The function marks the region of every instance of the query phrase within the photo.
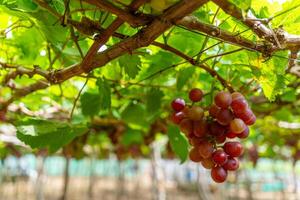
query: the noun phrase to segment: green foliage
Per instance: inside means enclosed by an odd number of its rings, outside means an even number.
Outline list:
[[[177,90],[181,90],[187,82],[192,76],[195,72],[195,68],[193,67],[187,67],[189,68],[185,68],[179,71],[177,79]]]
[[[161,102],[164,95],[164,94],[161,90],[152,88],[154,89],[152,89],[149,90],[146,96],[146,108],[148,113],[156,113],[161,107]]]
[[[187,100],[187,93],[190,88],[199,87],[207,94],[201,103],[206,106],[212,103],[212,94],[225,88],[218,79],[199,67],[193,66],[179,56],[152,45],[135,50],[128,49],[128,53],[85,75],[91,76],[82,93],[76,106],[80,107],[81,112],[77,113],[77,107],[72,121],[83,121],[91,124],[96,116],[108,121],[112,119],[125,123],[126,129],[119,137],[121,144],[127,147],[144,144],[150,128],[157,119],[166,120],[170,111],[169,105],[173,98],[181,96]],[[282,136],[295,134],[278,126],[279,121],[299,123],[300,116],[299,99],[299,80],[296,76],[286,73],[289,51],[280,51],[267,56],[246,49],[230,54],[225,54],[240,47],[224,42],[199,32],[187,30],[180,26],[174,26],[154,41],[166,44],[195,59],[202,49],[199,61],[217,73],[236,90],[245,94],[258,117],[258,124],[251,128],[250,142],[260,144],[264,149],[262,155],[273,156],[277,153],[276,148],[283,146]],[[17,67],[21,66],[32,70],[40,68],[52,72],[63,70],[82,61],[80,50],[85,55],[94,41],[92,37],[94,33],[86,34],[74,29],[74,35],[71,35],[70,24],[64,27],[62,22],[65,9],[64,1],[58,0],[44,1],[50,8],[51,12],[33,0],[0,0],[0,62],[12,64]],[[50,86],[46,89],[40,90],[21,98],[16,98],[12,107],[21,107],[31,115],[57,110],[49,115],[51,119],[32,119],[23,121],[17,125],[19,139],[34,148],[48,148],[52,153],[87,131],[87,125],[74,125],[59,121],[61,116],[69,116],[76,97],[85,81],[82,77],[75,77],[60,84]],[[243,10],[243,16],[249,9],[257,18],[268,18],[274,16],[270,24],[273,29],[280,27],[292,34],[300,34],[300,29],[294,28],[300,26],[300,6],[298,0],[291,0],[281,4],[277,2],[271,3],[267,0],[229,0]],[[242,23],[227,14],[211,1],[193,13],[202,22],[219,26],[219,28],[246,38],[255,43],[264,43],[264,39],[257,36]],[[79,1],[70,1],[70,19],[78,22],[89,19],[102,28],[107,28],[116,16],[101,10],[95,11],[93,6]],[[39,75],[29,76],[18,76],[8,85],[2,84],[0,88],[1,97],[0,102],[10,99],[15,93],[14,87],[23,92],[29,90],[29,86],[44,78]],[[168,135],[173,150],[182,161],[186,160],[189,145],[185,137],[173,126],[169,126]],[[105,123],[100,132],[89,134],[87,144],[102,150],[113,149],[108,132],[114,129]],[[170,0],[156,1],[150,2],[138,11],[157,15],[177,1]],[[115,32],[129,37],[137,33],[144,27],[134,28],[126,23]],[[112,36],[104,46],[112,50],[122,40]],[[13,120],[25,117],[24,113],[8,111]],[[4,77],[15,69],[4,69],[1,65],[1,75],[0,82],[3,83]],[[0,158],[5,156],[9,153],[3,150],[3,145],[0,144]],[[149,151],[149,147],[141,146],[143,152]],[[128,6],[131,0],[121,1]],[[121,5],[112,1],[117,6]],[[85,9],[84,13],[79,10]]]
[[[27,119],[29,120],[22,121],[17,123],[17,137],[26,144],[33,148],[48,149],[50,153],[55,153],[60,148],[65,145],[71,142],[75,138],[87,132],[87,127],[83,125],[75,125],[59,122],[50,121],[38,119]]]
[[[131,78],[135,78],[138,74],[140,70],[141,65],[141,61],[139,57],[140,56],[135,55],[131,55],[127,54],[119,58],[119,63],[122,68],[124,68],[125,73]]]
[[[99,102],[100,108],[101,109],[109,109],[111,106],[111,91],[110,86],[107,81],[107,80],[103,78],[99,78],[97,81],[97,85],[99,90],[100,98]]]
[[[186,137],[181,133],[180,132],[178,127],[173,125],[170,125],[168,128],[168,135],[171,146],[176,155],[180,158],[181,162],[183,162],[187,159],[188,155],[188,149],[189,145]]]
[[[80,100],[81,104],[82,114],[86,116],[94,116],[98,114],[100,110],[101,106],[101,95],[97,93],[85,92],[85,93],[81,95]]]

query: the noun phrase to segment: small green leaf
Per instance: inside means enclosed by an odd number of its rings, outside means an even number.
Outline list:
[[[93,116],[98,114],[100,110],[101,102],[101,97],[99,94],[95,93],[85,92],[81,97],[80,99],[81,105],[82,114],[86,116]]]
[[[161,101],[164,95],[164,94],[161,90],[152,88],[147,94],[146,99],[146,104],[147,112],[150,113],[154,113],[158,111],[161,107]]]
[[[145,125],[146,121],[146,114],[145,109],[142,105],[138,104],[136,104],[130,103],[121,114],[122,119],[126,122],[129,123],[139,125]]]
[[[177,90],[181,90],[183,87],[191,77],[194,73],[195,72],[195,68],[193,67],[188,67],[183,69],[178,72],[179,74],[177,80]]]
[[[251,6],[251,1],[253,0],[231,0],[236,6],[244,10],[246,10],[250,8]]]
[[[182,164],[187,158],[188,154],[188,146],[189,148],[188,142],[185,136],[181,133],[180,134],[179,128],[173,125],[170,125],[168,129],[168,135],[171,146],[176,155],[180,158]]]
[[[129,127],[123,135],[122,135],[121,139],[121,143],[126,146],[129,146],[133,144],[141,144],[143,141],[143,136],[141,131],[132,129],[130,128]]]
[[[107,81],[108,80],[100,78],[97,80],[98,90],[99,88],[100,100],[100,108],[103,109],[109,109],[111,106],[111,91],[110,86]]]
[[[131,55],[127,54],[119,58],[119,65],[123,68],[124,68],[126,74],[131,78],[135,78],[139,72],[140,70],[141,65],[141,61],[139,57],[140,56],[135,55]]]

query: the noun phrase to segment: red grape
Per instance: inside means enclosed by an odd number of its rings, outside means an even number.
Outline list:
[[[239,162],[236,158],[230,157],[228,157],[227,161],[223,166],[223,167],[225,170],[234,171],[238,169],[239,167]]]
[[[247,138],[249,135],[249,129],[247,125],[246,128],[242,133],[238,134],[237,133],[237,137],[241,138],[242,139]]]
[[[244,121],[238,118],[233,119],[230,123],[230,131],[237,134],[241,133],[246,129],[246,125],[245,125]]]
[[[180,98],[177,98],[173,100],[171,104],[172,107],[174,111],[178,111],[176,112],[183,110],[185,106],[185,102],[184,100]]]
[[[205,158],[207,159],[203,159],[201,162],[202,166],[207,169],[212,169],[215,165],[213,161],[212,162],[212,158]]]
[[[247,108],[247,109],[240,113],[236,113],[236,116],[243,120],[245,123],[245,124],[249,125],[253,125],[254,124],[256,120],[256,117],[253,113],[251,109]]]
[[[226,128],[228,127],[220,125],[218,122],[213,122],[210,124],[209,125],[210,134],[216,136],[220,134],[224,134],[226,132]]]
[[[199,147],[199,151],[200,155],[204,158],[208,158],[211,157],[214,150],[213,145],[207,141],[202,141],[204,142],[201,142],[199,146],[197,147]]]
[[[222,91],[217,93],[214,99],[216,105],[221,108],[225,109],[228,108],[232,101],[232,98],[230,93],[228,92]]]
[[[196,121],[200,120],[202,119],[204,114],[204,110],[200,107],[198,106],[194,106],[190,108],[188,112],[188,116],[191,120]]]
[[[232,112],[230,111],[232,110],[226,109],[221,109],[218,113],[216,118],[218,122],[222,125],[227,125],[231,122],[234,117]]]
[[[189,141],[192,146],[198,147],[201,143],[203,140],[202,138],[197,137],[193,135],[192,137],[189,137]]]
[[[219,144],[224,143],[226,140],[226,135],[224,134],[220,134],[216,136],[216,142]]]
[[[211,176],[214,181],[218,183],[221,183],[225,181],[227,177],[227,172],[224,168],[220,167],[217,166],[217,167],[212,168],[211,172]]]
[[[250,118],[246,119],[244,120],[246,121],[244,121],[246,125],[250,125],[249,126],[254,124],[256,121],[256,117],[253,113]]]
[[[217,117],[218,113],[221,109],[217,106],[214,104],[210,106],[212,107],[209,108],[209,112],[210,116],[214,117],[215,119]]]
[[[199,153],[199,150],[198,149],[194,147],[194,148],[191,149],[189,153],[189,157],[191,161],[192,160],[194,162],[201,162],[203,159]]]
[[[187,119],[183,119],[180,123],[179,125],[180,131],[186,134],[187,135],[191,134],[193,131],[193,122],[191,120]]]
[[[248,108],[248,105],[246,100],[242,98],[243,99],[236,99],[232,101],[231,106],[235,114],[236,113],[241,113]]]
[[[174,112],[173,114],[172,112],[171,119],[173,122],[173,123],[178,124],[183,120],[185,116],[183,112]]]
[[[237,99],[244,99],[244,97],[241,93],[237,92],[234,92],[231,94],[232,98],[233,101]]]
[[[226,136],[228,138],[232,138],[230,139],[237,137],[237,134],[234,133],[230,131],[227,131]]]
[[[242,155],[243,151],[243,147],[240,142],[235,142],[235,141],[233,142],[227,142],[225,143],[223,149],[224,147],[224,150],[229,156],[234,157],[240,157],[238,156]]]
[[[219,149],[220,150],[216,150],[212,155],[212,159],[214,162],[216,164],[221,166],[227,162],[227,155],[223,150]]]
[[[205,136],[206,132],[207,134],[207,125],[206,121],[202,120],[200,121],[194,121],[193,124],[193,134],[198,137],[202,137]]]
[[[189,93],[189,97],[191,101],[196,102],[198,102],[202,100],[203,94],[202,90],[201,90],[197,88],[193,88]]]

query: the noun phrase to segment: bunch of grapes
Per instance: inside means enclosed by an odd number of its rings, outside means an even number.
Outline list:
[[[193,88],[189,93],[189,99],[193,102],[192,105],[187,105],[183,99],[179,98],[172,101],[171,105],[174,111],[171,116],[171,119],[175,124],[179,125],[180,130],[187,136],[192,147],[189,153],[189,159],[195,162],[201,162],[202,166],[207,169],[211,169],[211,176],[214,181],[220,183],[225,181],[227,177],[227,171],[236,171],[239,167],[239,162],[237,158],[243,154],[243,147],[240,142],[235,140],[231,141],[227,141],[227,139],[239,138],[243,139],[248,137],[249,133],[249,129],[248,126],[255,124],[256,118],[252,111],[249,107],[247,101],[241,93],[235,92],[231,94],[229,92],[223,91],[217,93],[214,98],[214,103],[207,110],[195,104],[203,99],[203,91],[197,88]]]

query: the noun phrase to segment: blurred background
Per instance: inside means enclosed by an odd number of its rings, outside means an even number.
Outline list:
[[[2,145],[6,146],[6,152],[1,151],[0,178],[0,200],[24,200],[31,199],[44,200],[70,199],[75,200],[104,199],[157,199],[161,200],[168,199],[189,199],[194,200],[227,199],[296,200],[300,198],[299,190],[300,186],[300,165],[294,160],[286,159],[282,156],[277,158],[268,158],[266,153],[260,157],[256,146],[252,146],[246,150],[240,161],[240,169],[234,172],[230,172],[227,181],[221,184],[214,183],[210,176],[210,170],[205,170],[200,164],[189,161],[182,164],[170,154],[166,154],[166,140],[161,139],[151,145],[150,158],[118,158],[116,154],[107,154],[105,158],[97,158],[95,154],[78,158],[69,158],[58,155],[45,156],[43,150],[33,154],[20,154],[20,148],[10,145],[18,140],[13,137],[7,137]],[[289,152],[287,146],[280,150]]]

